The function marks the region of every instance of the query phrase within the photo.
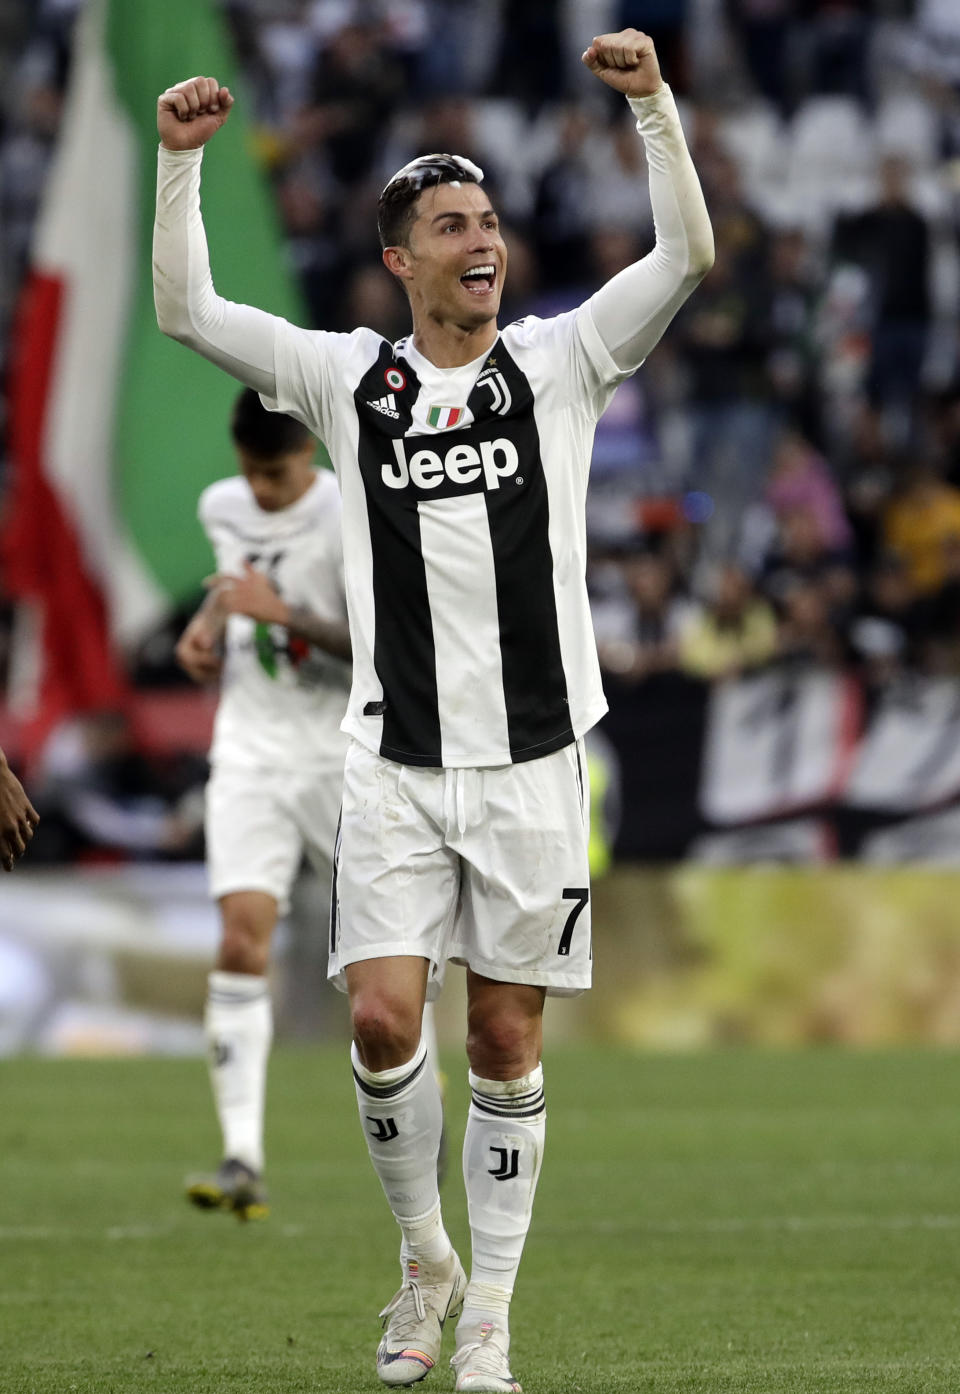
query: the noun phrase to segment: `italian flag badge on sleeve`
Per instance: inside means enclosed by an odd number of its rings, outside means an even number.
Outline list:
[[[459,424],[464,415],[464,407],[434,406],[429,408],[428,415],[428,422],[431,427],[440,430],[448,429]]]

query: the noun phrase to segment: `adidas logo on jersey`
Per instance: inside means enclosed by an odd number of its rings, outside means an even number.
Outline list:
[[[411,485],[424,491],[439,487],[446,479],[457,485],[469,485],[482,480],[485,490],[499,489],[501,479],[516,475],[520,457],[512,441],[504,437],[481,442],[478,447],[467,444],[452,445],[443,455],[432,449],[418,449],[407,458],[404,439],[395,439],[392,444],[397,461],[384,463],[381,470],[383,482],[391,489],[403,489]]]
[[[399,419],[399,413],[396,407],[396,401],[394,393],[390,393],[385,396],[376,400],[368,400],[367,405],[381,414],[395,419]]]

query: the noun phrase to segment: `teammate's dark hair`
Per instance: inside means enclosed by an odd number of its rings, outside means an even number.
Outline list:
[[[231,421],[231,436],[236,446],[259,459],[271,459],[303,447],[311,438],[311,432],[301,423],[289,415],[267,411],[262,405],[258,393],[246,387],[235,400]]]
[[[392,179],[384,189],[378,201],[377,214],[378,232],[382,248],[393,246],[408,246],[410,231],[415,220],[416,203],[423,189],[445,183],[479,182],[455,157],[444,153],[424,157],[418,163],[420,167],[411,170],[411,174]]]

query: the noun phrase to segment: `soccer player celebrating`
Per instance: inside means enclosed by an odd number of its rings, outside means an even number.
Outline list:
[[[331,942],[331,973],[350,995],[356,1094],[369,1153],[401,1232],[402,1286],[385,1308],[376,1369],[385,1385],[409,1385],[424,1377],[439,1357],[444,1320],[460,1311],[453,1360],[457,1391],[519,1391],[509,1360],[509,1309],[542,1159],[545,1117],[541,1048],[544,996],[577,993],[590,985],[590,942],[584,735],[605,711],[585,584],[585,493],[595,424],[619,382],[636,370],[713,260],[711,227],[674,104],[648,37],[630,29],[595,38],[582,57],[588,69],[629,100],[646,150],[657,245],[572,313],[497,327],[508,254],[477,167],[455,155],[424,156],[399,170],[381,194],[378,212],[384,263],[409,295],[414,332],[393,346],[365,328],[345,335],[305,331],[258,310],[228,303],[214,293],[199,205],[201,149],[228,117],[233,98],[212,77],[182,81],[159,98],[160,157],[154,289],[161,328],[254,387],[266,405],[302,420],[327,443],[340,482],[347,598],[354,657]],[[420,1032],[424,999],[435,995],[449,960],[466,965],[471,1101],[462,1155],[473,1251],[469,1284],[443,1226],[435,1170],[442,1109]]]
[[[245,1220],[266,1215],[267,1197],[262,1178],[265,1082],[273,1025],[267,972],[271,940],[305,852],[323,882],[330,885],[346,740],[340,729],[349,693],[351,650],[343,582],[339,491],[331,472],[314,468],[316,438],[296,419],[264,410],[256,392],[245,388],[235,403],[230,429],[241,473],[212,483],[201,495],[198,515],[215,554],[218,573],[176,647],[179,662],[198,683],[222,679],[206,794],[206,851],[210,891],[220,907],[221,938],[215,970],[209,976],[205,1021],[212,1088],[223,1139],[223,1161],[215,1174],[191,1179],[186,1194],[199,1207],[229,1209]]]

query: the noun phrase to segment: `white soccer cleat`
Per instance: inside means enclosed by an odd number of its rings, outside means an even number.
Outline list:
[[[457,1331],[458,1347],[450,1362],[457,1375],[455,1387],[456,1394],[465,1394],[468,1390],[476,1394],[522,1394],[522,1387],[510,1372],[508,1355],[509,1335],[489,1321],[485,1321],[472,1330]]]
[[[408,1386],[424,1378],[434,1366],[440,1354],[443,1326],[448,1317],[455,1315],[461,1308],[466,1287],[466,1276],[455,1251],[440,1264],[410,1259],[405,1260],[405,1279],[403,1285],[380,1314],[386,1328],[377,1351],[376,1362],[379,1379],[389,1386]]]

